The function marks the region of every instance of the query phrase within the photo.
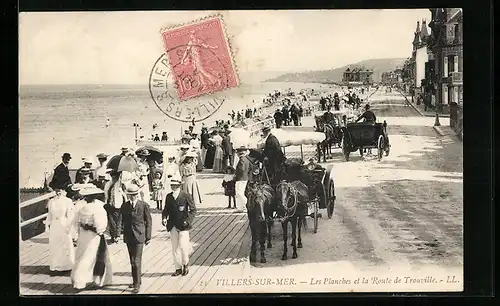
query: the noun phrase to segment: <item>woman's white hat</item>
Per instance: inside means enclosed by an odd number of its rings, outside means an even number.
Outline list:
[[[89,157],[86,157],[82,158],[82,159],[84,163],[88,163],[92,164],[93,163],[91,159]]]
[[[190,151],[186,153],[185,157],[197,157],[197,153],[194,151]]]
[[[104,191],[96,187],[90,187],[88,188],[84,188],[79,191],[79,194],[83,196],[95,195],[99,194],[103,194],[104,192]]]
[[[183,149],[188,149],[192,147],[188,144],[181,144],[180,148]]]

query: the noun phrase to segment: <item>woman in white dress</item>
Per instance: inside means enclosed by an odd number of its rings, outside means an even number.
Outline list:
[[[191,195],[193,199],[195,206],[199,205],[202,201],[200,192],[199,187],[197,183],[196,177],[197,173],[196,172],[197,160],[196,158],[197,154],[193,151],[189,151],[184,157],[181,161],[181,163],[179,167],[179,171],[182,177],[182,181],[181,190]]]
[[[79,226],[78,245],[76,251],[76,259],[74,267],[71,274],[72,287],[78,290],[85,289],[89,284],[93,284],[98,287],[101,287],[111,283],[112,278],[111,257],[104,237],[104,233],[108,223],[107,214],[104,208],[104,203],[96,198],[103,195],[103,191],[95,187],[96,188],[87,188],[80,190],[80,194],[84,197],[86,204],[84,204],[78,212],[75,219]]]
[[[140,194],[141,200],[147,203],[151,206],[151,196],[149,187],[148,176],[150,172],[150,167],[147,161],[147,158],[150,154],[148,150],[143,150],[143,151],[136,153],[140,159],[138,162],[139,167],[136,173],[138,179],[135,181],[140,188]]]
[[[220,131],[219,133],[214,135],[213,137],[213,141],[216,148],[215,151],[213,167],[212,169],[214,173],[223,173],[224,169],[223,164],[223,156],[222,141],[223,139],[221,135],[224,131]]]
[[[165,192],[163,193],[166,195],[172,191],[170,186],[171,184],[171,178],[174,177],[178,176],[180,177],[179,169],[179,165],[177,164],[175,156],[168,156],[168,160],[165,166],[164,165],[165,168],[163,176]]]
[[[75,209],[72,201],[65,196],[64,192],[60,189],[55,189],[56,196],[48,202],[48,215],[45,224],[49,237],[50,271],[67,271],[72,270],[75,260],[75,252],[72,237],[72,227],[75,213]]]

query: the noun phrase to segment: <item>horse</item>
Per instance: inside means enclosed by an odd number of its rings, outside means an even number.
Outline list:
[[[301,227],[303,223],[306,227],[305,218],[307,213],[308,191],[308,187],[303,183],[299,181],[288,182],[282,179],[276,188],[276,194],[279,200],[277,210],[277,214],[281,221],[283,232],[284,248],[282,258],[282,260],[287,260],[287,254],[288,250],[287,246],[288,230],[288,222],[291,222],[292,228],[292,240],[291,245],[293,249],[292,259],[298,258],[297,248],[302,248],[301,233]],[[297,224],[298,226],[298,238],[297,235]]]
[[[332,152],[331,149],[333,142],[338,140],[338,136],[341,132],[334,124],[330,123],[324,123],[322,117],[315,116],[316,124],[316,131],[325,133],[325,139],[317,144],[318,162],[322,161],[321,160],[321,153],[323,156],[323,162],[326,162],[326,154],[329,154],[331,156]]]
[[[271,237],[271,228],[273,224],[272,215],[273,214],[272,203],[275,197],[275,193],[272,187],[262,182],[250,182],[247,185],[246,194],[248,199],[247,204],[248,219],[251,231],[252,241],[250,255],[250,263],[255,263],[257,259],[256,251],[257,238],[259,238],[260,250],[260,263],[266,263],[265,252],[265,240],[266,234],[268,239],[267,248],[272,248]]]

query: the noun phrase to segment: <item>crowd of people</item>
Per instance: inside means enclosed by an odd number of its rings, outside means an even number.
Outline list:
[[[152,222],[151,214],[155,209],[162,214],[162,223],[170,234],[174,266],[173,276],[183,276],[189,273],[189,256],[193,249],[188,237],[198,207],[203,201],[197,179],[198,172],[208,168],[214,173],[224,174],[221,185],[228,200],[228,207],[243,214],[246,210],[245,189],[254,166],[260,163],[266,170],[272,184],[279,181],[285,159],[279,141],[271,132],[270,127],[265,127],[260,131],[264,147],[261,157],[250,156],[250,150],[246,145],[235,146],[231,134],[230,124],[221,120],[216,127],[209,129],[203,125],[199,134],[194,129],[194,124],[184,131],[178,149],[175,153],[167,152],[159,159],[157,153],[146,149],[134,150],[123,146],[120,153],[110,158],[104,153],[97,154],[98,166],[93,170],[91,158],[84,158],[73,183],[68,167],[72,157],[70,153],[63,153],[62,162],[54,170],[54,175],[49,185],[56,194],[49,202],[46,229],[49,234],[50,271],[70,271],[73,288],[83,290],[90,285],[100,287],[111,284],[113,273],[113,260],[108,248],[109,244],[126,243],[132,274],[132,281],[129,287],[136,293],[140,292],[143,248],[151,242]],[[291,105],[289,100],[284,106],[290,115],[282,118],[283,123],[300,125],[301,105]],[[248,109],[244,116],[255,116],[256,112]],[[106,241],[104,232],[109,234],[110,241]],[[168,138],[164,132],[162,137]]]

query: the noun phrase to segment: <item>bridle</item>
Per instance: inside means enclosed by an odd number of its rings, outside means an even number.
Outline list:
[[[298,205],[298,191],[294,186],[289,183],[285,181],[281,181],[276,187],[282,189],[285,185],[287,189],[287,195],[290,191],[293,195],[293,204],[290,208],[285,204],[281,203],[285,209],[285,216],[279,219],[282,223],[283,222],[294,216],[296,213]],[[282,194],[283,196],[283,192],[282,190]],[[291,214],[289,213],[292,212]]]

